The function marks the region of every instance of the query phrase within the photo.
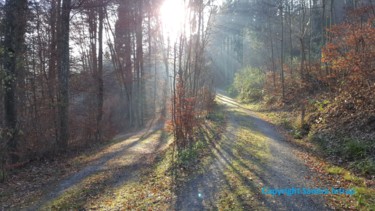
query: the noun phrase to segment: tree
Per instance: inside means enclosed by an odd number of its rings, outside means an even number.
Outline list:
[[[281,74],[282,92],[282,98],[285,99],[285,84],[284,67],[284,15],[283,8],[284,10],[283,0],[280,1],[279,9],[279,13],[281,21],[281,47],[280,52],[281,52],[280,56],[281,66],[280,64],[281,70]]]
[[[4,102],[5,114],[5,122],[7,127],[9,136],[7,142],[10,158],[10,162],[14,163],[18,161],[18,157],[16,153],[18,142],[18,125],[17,98],[17,83],[22,81],[23,73],[23,62],[24,44],[26,28],[28,6],[27,4],[27,0],[7,0],[5,6],[5,11],[6,15],[5,20],[4,51],[4,64],[5,76],[4,80],[5,92]]]
[[[58,137],[57,141],[58,141],[57,145],[59,148],[59,150],[64,150],[67,148],[69,137],[69,76],[70,72],[69,43],[69,34],[70,18],[71,4],[71,0],[63,0],[62,5],[61,13],[59,21],[58,40],[57,44],[58,54],[58,92],[58,114],[59,124],[58,126],[59,130]]]
[[[103,114],[104,93],[103,74],[103,36],[104,14],[105,10],[104,1],[100,0],[100,5],[98,8],[99,27],[98,36],[99,49],[98,50],[98,62],[97,83],[97,125],[96,138],[97,140],[101,140],[101,125]]]

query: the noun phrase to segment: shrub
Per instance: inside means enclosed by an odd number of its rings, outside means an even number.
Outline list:
[[[237,92],[241,100],[246,101],[253,101],[262,100],[264,95],[264,93],[263,88],[265,79],[265,75],[263,71],[257,68],[249,67],[247,67],[242,69],[238,72],[235,75],[233,86]]]
[[[229,85],[231,86],[228,86],[226,90],[227,94],[231,97],[235,97],[239,94],[238,93],[236,89],[233,85]]]
[[[356,140],[349,139],[345,142],[344,146],[344,150],[345,156],[348,160],[357,160],[363,158],[365,158],[367,154],[368,147],[366,144]]]

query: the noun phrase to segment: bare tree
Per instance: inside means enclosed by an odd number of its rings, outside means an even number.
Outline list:
[[[7,141],[10,158],[10,163],[16,163],[19,158],[16,152],[18,145],[18,123],[17,100],[17,82],[22,81],[23,73],[22,74],[24,64],[23,59],[25,34],[26,30],[26,17],[28,9],[27,0],[7,0],[5,6],[5,24],[4,47],[4,62],[5,78],[4,82],[5,90],[4,102],[5,114],[5,122],[10,134]]]
[[[69,76],[70,72],[69,43],[69,32],[70,18],[71,4],[71,0],[63,0],[62,4],[61,15],[59,21],[59,29],[57,46],[58,52],[58,90],[58,115],[59,123],[58,127],[59,129],[58,144],[59,150],[64,150],[67,148],[69,137]]]

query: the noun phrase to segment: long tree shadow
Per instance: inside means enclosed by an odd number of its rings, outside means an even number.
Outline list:
[[[229,107],[234,108],[239,108],[234,111],[236,118],[243,120],[244,121],[235,121],[241,126],[246,126],[247,122],[252,122],[257,126],[251,129],[261,132],[266,136],[275,140],[276,141],[281,141],[286,143],[290,145],[293,149],[310,153],[314,154],[318,153],[316,149],[305,144],[294,140],[287,139],[282,136],[277,132],[280,128],[274,124],[262,119],[252,110],[247,108],[236,102],[232,99],[228,97],[223,94],[219,94],[219,100],[221,101]]]
[[[232,186],[231,182],[223,172],[226,168],[234,172],[239,179],[242,186],[246,187],[249,191],[255,195],[262,202],[264,202],[264,206],[270,208],[276,208],[271,202],[265,195],[259,195],[260,190],[259,186],[256,186],[253,180],[246,176],[241,173],[245,169],[250,171],[258,178],[263,178],[264,174],[259,173],[259,169],[264,168],[265,161],[253,155],[249,150],[243,149],[241,151],[241,156],[247,155],[245,159],[249,161],[253,166],[248,165],[241,161],[243,158],[239,159],[239,155],[235,155],[234,151],[236,147],[235,145],[236,143],[234,140],[236,135],[233,130],[231,132],[227,131],[226,133],[222,135],[219,141],[210,140],[210,145],[212,148],[212,154],[220,164],[222,167],[221,176],[225,178],[225,184],[231,192],[236,193],[236,188]],[[249,201],[248,197],[241,195],[237,195],[237,198],[240,203],[240,206],[246,210],[248,208],[258,208],[260,207],[255,207],[251,204],[248,203]],[[249,146],[246,148],[252,148],[258,150],[264,150],[253,144],[249,142]],[[234,160],[239,166],[232,165]],[[268,185],[267,181],[263,181],[264,184]],[[256,168],[252,167],[256,164]]]
[[[140,136],[131,137],[125,141],[115,144],[115,150],[108,152],[96,159],[93,163],[59,183],[57,186],[50,189],[49,193],[42,197],[39,203],[38,203],[27,210],[46,209],[51,209],[50,205],[57,204],[62,204],[63,207],[57,209],[63,209],[80,208],[84,207],[88,200],[98,197],[105,192],[106,189],[116,187],[135,177],[137,173],[137,170],[150,166],[153,162],[150,162],[150,156],[155,157],[154,154],[165,144],[165,137],[160,129],[164,125],[160,125],[156,128],[152,128],[151,130]],[[143,151],[145,147],[152,148]],[[158,137],[155,140],[154,136]]]
[[[236,123],[252,132],[260,132],[263,136],[267,137],[268,144],[270,148],[270,154],[272,158],[268,164],[257,165],[260,169],[259,174],[254,168],[252,170],[262,182],[265,187],[286,188],[290,188],[294,187],[298,188],[303,187],[307,187],[313,185],[313,182],[306,179],[306,177],[314,177],[312,172],[306,173],[310,170],[300,161],[296,157],[292,156],[294,150],[299,150],[299,148],[289,144],[275,131],[273,127],[263,120],[255,118],[249,118],[255,123],[249,125],[244,122],[238,121]],[[322,210],[327,209],[324,204],[323,200],[321,196],[309,196],[301,195],[289,196],[283,195],[281,196],[277,196],[276,205],[279,207],[284,207],[288,209],[297,210],[305,209],[306,210]],[[248,152],[241,155],[244,161],[249,160],[253,163],[257,163],[252,160],[251,152]],[[245,163],[241,163],[241,159],[237,159],[244,168],[248,168]],[[247,142],[250,148],[254,147],[251,142]],[[238,116],[245,119],[247,116]]]
[[[225,131],[219,135],[217,133],[212,139],[211,136],[218,132],[206,124],[201,126],[203,127],[201,140],[205,141],[209,150],[209,156],[213,157],[213,162],[200,167],[206,170],[200,174],[186,182],[184,186],[185,190],[183,191],[177,192],[177,203],[176,210],[194,210],[213,209],[217,209],[218,203],[217,193],[219,193],[223,186],[236,196],[236,200],[244,210],[254,209],[255,207],[247,202],[248,198],[236,194],[238,187],[231,182],[225,173],[226,169],[230,169],[236,173],[239,176],[241,184],[251,190],[251,192],[255,193],[259,192],[257,188],[252,181],[251,181],[241,173],[239,169],[232,164],[231,160],[236,159],[236,157],[231,150],[231,146],[228,142],[222,143],[222,140],[230,140],[227,136],[228,131]],[[269,202],[265,198],[261,201]]]
[[[284,196],[271,197],[261,194],[261,187],[299,187],[304,184],[299,181],[289,181],[291,174],[269,165],[267,159],[265,160],[254,155],[254,150],[264,150],[257,145],[250,141],[247,141],[245,146],[239,148],[236,146],[237,140],[236,128],[242,128],[253,133],[259,133],[268,140],[274,142],[280,142],[283,138],[274,131],[272,126],[259,118],[247,115],[242,112],[236,112],[230,111],[228,113],[230,120],[234,126],[226,131],[226,133],[222,134],[219,141],[209,140],[212,150],[212,154],[220,164],[219,166],[224,166],[236,175],[242,185],[257,197],[261,203],[256,205],[249,203],[248,198],[241,194],[236,195],[241,207],[246,210],[252,208],[260,209],[259,206],[273,210],[282,209],[295,210],[308,209],[322,210],[326,209],[320,200],[312,200],[311,197],[297,196]],[[225,184],[231,192],[235,193],[238,187],[234,187],[229,179],[222,173],[221,177],[225,178]],[[249,171],[256,179],[250,179],[242,172]],[[255,185],[256,182],[261,183],[263,186]],[[212,128],[208,128],[211,132],[215,132]],[[300,162],[295,165],[302,165]],[[270,154],[273,154],[272,149]]]

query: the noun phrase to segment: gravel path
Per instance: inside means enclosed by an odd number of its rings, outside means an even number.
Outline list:
[[[51,186],[39,202],[28,208],[24,208],[21,210],[50,210],[51,208],[45,206],[52,201],[58,199],[61,195],[70,190],[97,173],[104,172],[109,175],[114,175],[102,182],[108,185],[108,187],[115,187],[124,183],[134,177],[138,177],[139,170],[148,165],[152,164],[152,160],[160,150],[163,150],[168,144],[161,136],[161,130],[164,124],[162,122],[158,122],[141,131],[117,136],[115,139],[119,140],[123,140],[111,146],[95,155],[93,161],[88,165],[79,171],[64,179],[57,184]]]
[[[262,194],[262,188],[274,189],[297,188],[319,188],[313,183],[315,177],[313,172],[309,170],[302,160],[296,156],[298,150],[283,140],[283,138],[274,127],[260,118],[253,112],[242,107],[232,99],[221,94],[218,94],[219,103],[224,105],[227,121],[225,131],[216,143],[212,142],[212,152],[214,159],[212,165],[208,166],[204,173],[193,178],[177,192],[176,210],[214,210],[218,208],[219,195],[223,187],[229,188],[232,193],[236,192],[238,188],[231,185],[225,173],[228,169],[234,169],[233,164],[235,160],[249,161],[251,165],[240,163],[253,174],[251,179],[239,172],[235,172],[243,181],[242,186],[254,193],[254,197],[247,199],[243,198],[239,199],[242,210],[329,210],[325,205],[324,198],[320,195],[306,195],[298,194],[291,196]],[[163,124],[157,124],[140,132],[119,137],[124,140],[110,147],[96,155],[92,162],[80,171],[66,178],[57,184],[50,187],[48,191],[36,205],[25,209],[30,210],[48,209],[45,205],[59,197],[89,177],[100,172],[107,172],[113,176],[104,181],[110,187],[115,187],[127,182],[133,177],[137,177],[137,172],[148,164],[148,157],[154,155],[161,149],[167,146],[167,143],[160,142],[160,136],[157,132]],[[239,138],[238,134],[239,128],[244,128],[245,123],[248,130],[261,135],[264,139],[265,149],[269,155],[266,160],[261,160],[245,149],[240,158],[233,151],[238,145]],[[254,143],[250,142],[243,147],[247,149],[252,147]]]
[[[217,156],[215,161],[209,168],[206,173],[191,180],[179,194],[176,207],[177,210],[208,210],[217,209],[218,193],[221,187],[228,185],[223,171],[231,166],[233,161],[237,159],[233,153],[233,149],[236,145],[237,135],[237,130],[244,122],[249,124],[248,128],[252,131],[255,131],[265,137],[264,143],[270,156],[265,161],[260,161],[250,153],[246,153],[242,154],[242,158],[254,164],[250,166],[246,166],[255,178],[248,179],[244,177],[244,184],[246,188],[256,193],[254,206],[247,202],[242,207],[243,210],[323,210],[329,210],[322,195],[311,195],[297,194],[290,196],[283,194],[274,196],[262,193],[262,188],[273,189],[298,188],[302,191],[302,188],[320,188],[312,182],[315,177],[313,172],[296,155],[297,149],[287,143],[274,127],[260,118],[253,112],[242,107],[232,99],[222,94],[218,94],[218,102],[225,105],[225,109],[228,119],[226,131],[223,135],[228,138],[219,140],[226,143],[220,143],[223,147],[219,149],[214,149]],[[249,145],[244,148],[252,147],[249,141]],[[238,171],[238,176],[242,173]],[[237,190],[230,190],[234,192]]]

